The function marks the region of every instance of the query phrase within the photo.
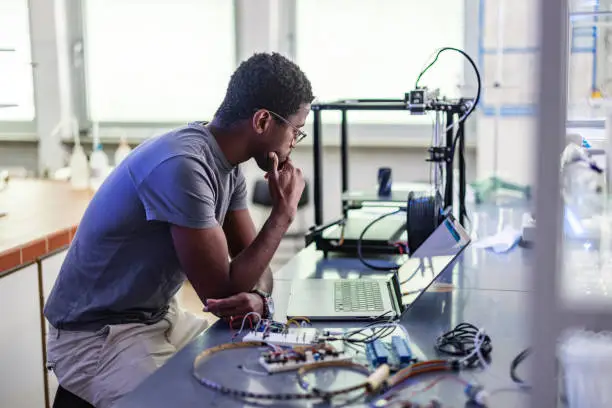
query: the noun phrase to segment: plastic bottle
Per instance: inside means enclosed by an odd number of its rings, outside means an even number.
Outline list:
[[[74,145],[70,159],[69,165],[70,167],[70,182],[73,189],[78,190],[86,190],[89,186],[89,165],[87,157],[80,143],[78,127],[76,120],[73,120],[72,125],[72,130],[74,141]]]
[[[114,157],[114,162],[116,168],[127,156],[128,156],[131,151],[131,149],[124,137],[122,136],[120,140],[119,145],[115,152]]]
[[[75,144],[70,159],[70,180],[72,188],[76,190],[83,190],[89,188],[89,166],[86,154],[80,144]]]
[[[90,169],[90,188],[95,191],[98,190],[109,172],[109,158],[103,150],[102,145],[99,140],[99,129],[97,123],[94,123],[93,128],[93,137],[94,149],[90,157],[89,165]]]
[[[89,164],[90,166],[90,187],[95,191],[100,187],[109,172],[109,160],[100,143],[98,143],[91,155]]]

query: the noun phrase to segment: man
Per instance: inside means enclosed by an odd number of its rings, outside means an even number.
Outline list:
[[[84,215],[44,311],[50,325],[47,342],[48,364],[55,373],[61,386],[99,408],[109,407],[133,388],[206,327],[205,322],[177,308],[174,296],[187,277],[209,311],[225,319],[254,311],[263,315],[268,311],[267,302],[272,289],[272,278],[268,265],[295,215],[304,184],[302,173],[292,163],[289,156],[296,143],[305,135],[300,129],[304,125],[313,97],[310,83],[299,67],[279,54],[256,54],[239,66],[232,76],[224,99],[210,123],[194,123],[143,143],[116,168],[96,193]],[[265,171],[274,205],[270,215],[258,234],[247,208],[245,179],[237,165],[252,158]]]

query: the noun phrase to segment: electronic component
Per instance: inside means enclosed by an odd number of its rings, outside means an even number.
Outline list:
[[[390,196],[392,192],[392,169],[388,167],[382,167],[378,169],[378,196]]]
[[[373,341],[366,344],[366,354],[369,361],[372,366],[375,367],[388,363],[389,359],[389,353],[384,343],[381,340],[377,339]]]
[[[277,351],[268,351],[263,353],[259,359],[259,363],[270,373],[296,370],[303,366],[319,362],[324,362],[347,361],[351,360],[351,356],[329,345],[322,343],[315,346],[303,346],[285,350]]]
[[[399,336],[393,336],[391,343],[392,348],[391,350],[393,357],[394,361],[401,366],[404,365],[412,363],[412,353],[409,346],[407,341],[403,337]]]
[[[417,89],[410,92],[406,95],[410,105],[410,112],[413,114],[424,114],[426,108],[425,93],[425,89]]]
[[[319,340],[319,330],[315,328],[290,328],[280,333],[274,333],[258,331],[250,331],[243,337],[243,341],[259,341],[280,346],[294,346],[311,345],[316,344]]]

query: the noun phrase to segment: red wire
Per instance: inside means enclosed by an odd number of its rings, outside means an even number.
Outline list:
[[[242,322],[245,318],[244,315],[239,315],[241,316],[231,316],[229,320],[229,324],[231,332],[235,335],[237,334],[236,330],[235,330],[233,325],[235,320],[239,320],[242,326]],[[253,328],[253,322],[252,317],[253,316],[249,315],[246,318],[246,320],[248,323],[250,329],[252,330]]]
[[[463,380],[458,377],[450,375],[443,375],[436,378],[430,382],[424,387],[418,390],[414,390],[408,398],[410,399],[421,393],[425,392],[429,390],[439,383],[445,380],[453,380],[458,382],[463,385],[467,385],[467,382]]]

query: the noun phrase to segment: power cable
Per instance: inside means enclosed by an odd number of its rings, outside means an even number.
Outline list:
[[[516,371],[519,365],[529,356],[531,352],[531,348],[527,348],[522,351],[515,357],[511,363],[510,370],[510,376],[513,382],[523,387],[531,387],[526,383],[522,379],[517,375]]]
[[[477,93],[474,100],[466,112],[461,116],[456,124],[463,122],[468,117],[472,114],[480,99],[482,86],[480,73],[473,59],[466,53],[462,50],[452,47],[443,47],[437,52],[435,57],[431,63],[419,74],[415,83],[415,89],[418,89],[421,78],[437,61],[441,54],[446,51],[454,51],[460,54],[466,58],[474,70],[477,82]],[[451,151],[451,157],[454,157],[455,148],[460,135],[458,133],[454,138]],[[446,129],[446,131],[450,130],[455,124],[450,124]]]
[[[399,209],[382,215],[375,219],[366,226],[362,231],[357,241],[357,252],[359,260],[366,266],[374,270],[383,271],[395,271],[399,269],[401,265],[396,264],[380,265],[376,265],[371,263],[364,258],[363,253],[362,246],[364,238],[368,230],[377,223],[382,220],[388,217],[399,213],[403,211],[403,209]]]

